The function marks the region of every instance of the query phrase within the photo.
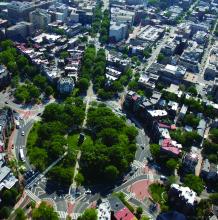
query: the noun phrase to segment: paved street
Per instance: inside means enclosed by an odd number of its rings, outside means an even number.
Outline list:
[[[19,153],[20,149],[23,149],[25,158],[25,162],[24,162],[27,169],[27,170],[31,169],[31,166],[27,157],[26,158],[27,153],[26,144],[28,135],[34,123],[34,120],[31,120],[25,124],[25,122],[24,120],[20,120],[20,127],[16,132],[14,144],[15,154],[17,160],[20,160],[20,156]],[[24,132],[24,136],[22,136],[22,132]]]

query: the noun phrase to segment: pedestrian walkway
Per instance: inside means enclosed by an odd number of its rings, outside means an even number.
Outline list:
[[[145,167],[145,163],[143,162],[139,162],[141,161],[134,160],[132,164],[132,166],[139,168],[144,168]]]
[[[62,211],[57,211],[58,214],[60,219],[66,219],[66,218],[68,214],[66,212]]]
[[[37,203],[40,203],[41,201],[41,199],[39,198],[29,190],[27,188],[25,191],[28,196]]]
[[[132,198],[138,199],[135,197],[135,194],[130,192],[129,193],[123,192],[125,194],[125,198],[127,201]]]
[[[71,201],[73,200],[72,196],[68,194],[67,193],[64,197],[64,199]]]
[[[80,213],[72,213],[71,217],[72,217],[73,220],[75,220],[82,214]]]

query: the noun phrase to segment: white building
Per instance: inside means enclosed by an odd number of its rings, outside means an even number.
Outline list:
[[[127,36],[127,25],[125,24],[118,24],[114,22],[111,22],[110,27],[109,35],[110,39],[112,39],[113,41],[113,39],[117,42],[122,40],[126,38]]]
[[[171,187],[171,193],[172,191],[175,193],[173,193],[181,203],[184,203],[185,205],[193,207],[196,203],[197,199],[197,193],[192,190],[188,187],[184,187],[177,184],[172,184]]]
[[[11,189],[18,181],[19,180],[15,178],[15,177],[11,171],[11,169],[6,166],[4,166],[4,159],[3,154],[0,154],[0,191],[5,188],[7,189]]]
[[[103,200],[101,204],[99,206],[97,212],[98,210],[98,220],[110,220],[111,218],[111,207],[109,202],[106,198],[106,200]]]

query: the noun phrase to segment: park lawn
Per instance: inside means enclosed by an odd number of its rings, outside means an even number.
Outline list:
[[[68,146],[73,147],[75,149],[79,148],[78,147],[78,143],[79,137],[80,134],[70,134],[72,135],[68,135],[67,140]],[[93,141],[91,137],[87,135],[85,135],[85,139],[82,145],[80,146],[85,145],[93,145]]]
[[[168,198],[167,199],[167,194],[166,190],[164,186],[158,183],[154,183],[150,185],[149,188],[150,193],[154,201],[160,204],[163,204],[167,202]]]

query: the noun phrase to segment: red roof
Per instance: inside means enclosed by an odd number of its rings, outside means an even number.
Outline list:
[[[132,98],[135,102],[138,98],[138,95],[136,94],[135,93],[132,97]]]
[[[164,123],[160,123],[162,122],[158,123],[160,128],[165,128],[173,130],[176,130],[176,126],[174,125],[168,125]]]
[[[176,155],[179,155],[180,153],[180,149],[172,144],[172,143],[171,139],[164,139],[162,142],[161,148],[165,150],[166,151],[170,152]]]
[[[0,146],[0,153],[4,152],[4,150],[3,146]]]
[[[126,207],[124,207],[124,208],[116,212],[115,217],[117,220],[131,220],[135,219],[135,217],[130,210]]]

